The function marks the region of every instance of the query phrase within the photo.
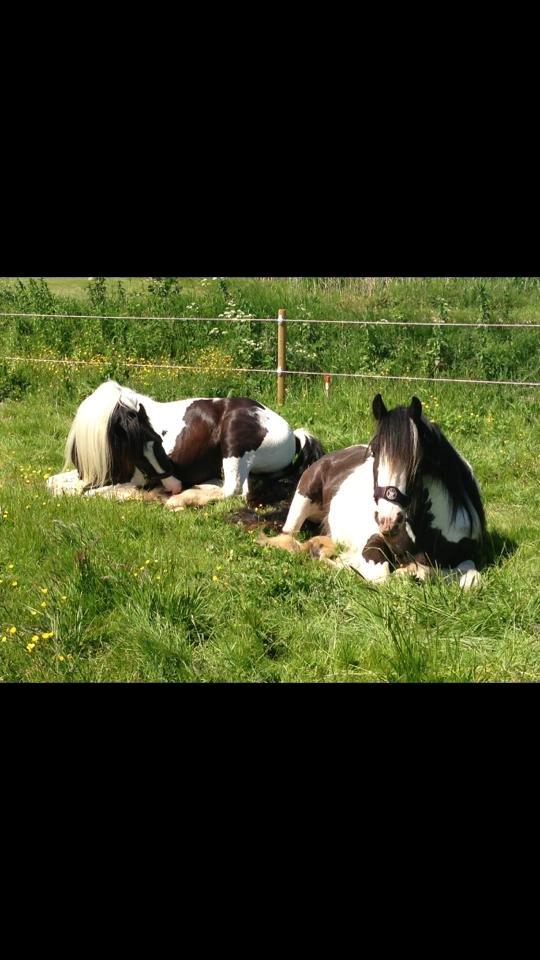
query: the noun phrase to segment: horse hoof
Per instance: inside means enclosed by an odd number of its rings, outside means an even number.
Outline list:
[[[480,586],[481,580],[481,576],[478,570],[469,570],[461,576],[459,583],[462,590],[467,591],[473,588]]]
[[[185,509],[185,501],[180,500],[181,494],[179,495],[174,495],[170,497],[164,503],[165,508],[172,511],[177,511]]]

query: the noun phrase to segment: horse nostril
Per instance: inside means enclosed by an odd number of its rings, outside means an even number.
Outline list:
[[[404,520],[404,516],[401,512],[396,519],[396,523],[399,525],[403,524]]]

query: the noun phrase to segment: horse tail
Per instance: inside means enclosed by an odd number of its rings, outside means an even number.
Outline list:
[[[271,473],[250,475],[250,491],[248,495],[248,504],[261,505],[271,504],[285,500],[290,501],[300,478],[307,468],[325,455],[325,450],[318,439],[302,429],[297,429],[294,433],[296,444],[295,456],[289,465],[282,469]]]
[[[108,434],[110,420],[122,394],[122,388],[114,381],[107,381],[82,402],[77,411],[66,441],[64,471],[74,464],[84,485],[101,486],[106,484],[111,471],[112,459]]]
[[[299,479],[308,467],[325,455],[326,451],[318,439],[303,429],[296,429],[294,433],[296,440],[296,456],[291,466]]]

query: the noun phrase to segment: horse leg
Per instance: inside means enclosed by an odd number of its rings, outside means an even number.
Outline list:
[[[351,568],[361,575],[364,579],[372,583],[381,584],[387,581],[391,574],[389,561],[380,562],[370,559],[365,559],[361,551],[350,551],[339,556],[334,562],[337,566]]]
[[[395,576],[411,576],[422,582],[426,582],[436,576],[436,569],[427,565],[416,561],[413,561],[403,566],[399,567],[395,570]]]
[[[296,491],[293,500],[289,509],[288,515],[282,531],[285,534],[293,534],[299,532],[307,518],[320,518],[320,510],[317,504],[313,503],[309,498]]]
[[[145,491],[133,483],[126,483],[122,484],[116,484],[93,488],[86,491],[84,495],[89,497],[100,496],[108,499],[112,499],[121,501],[131,499],[143,499]]]
[[[84,483],[80,478],[77,470],[59,474],[49,477],[46,484],[49,491],[53,496],[70,495],[81,495],[84,490]]]
[[[443,576],[447,582],[452,582],[459,581],[460,588],[467,591],[474,587],[480,586],[481,580],[481,576],[475,565],[474,561],[467,560],[460,563],[454,568],[450,570],[443,570]]]
[[[254,451],[250,451],[238,457],[234,456],[227,457],[223,459],[223,472],[224,476],[223,491],[223,498],[242,495],[246,498],[248,491],[249,474],[255,455]]]
[[[172,511],[182,510],[188,507],[202,507],[213,501],[223,499],[223,488],[217,484],[203,483],[190,488],[177,495],[171,496],[164,505]]]

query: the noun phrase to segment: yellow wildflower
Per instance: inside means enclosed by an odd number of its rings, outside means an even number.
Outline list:
[[[11,626],[8,631],[10,633],[8,634],[14,635],[17,633],[17,629],[15,626]]]

